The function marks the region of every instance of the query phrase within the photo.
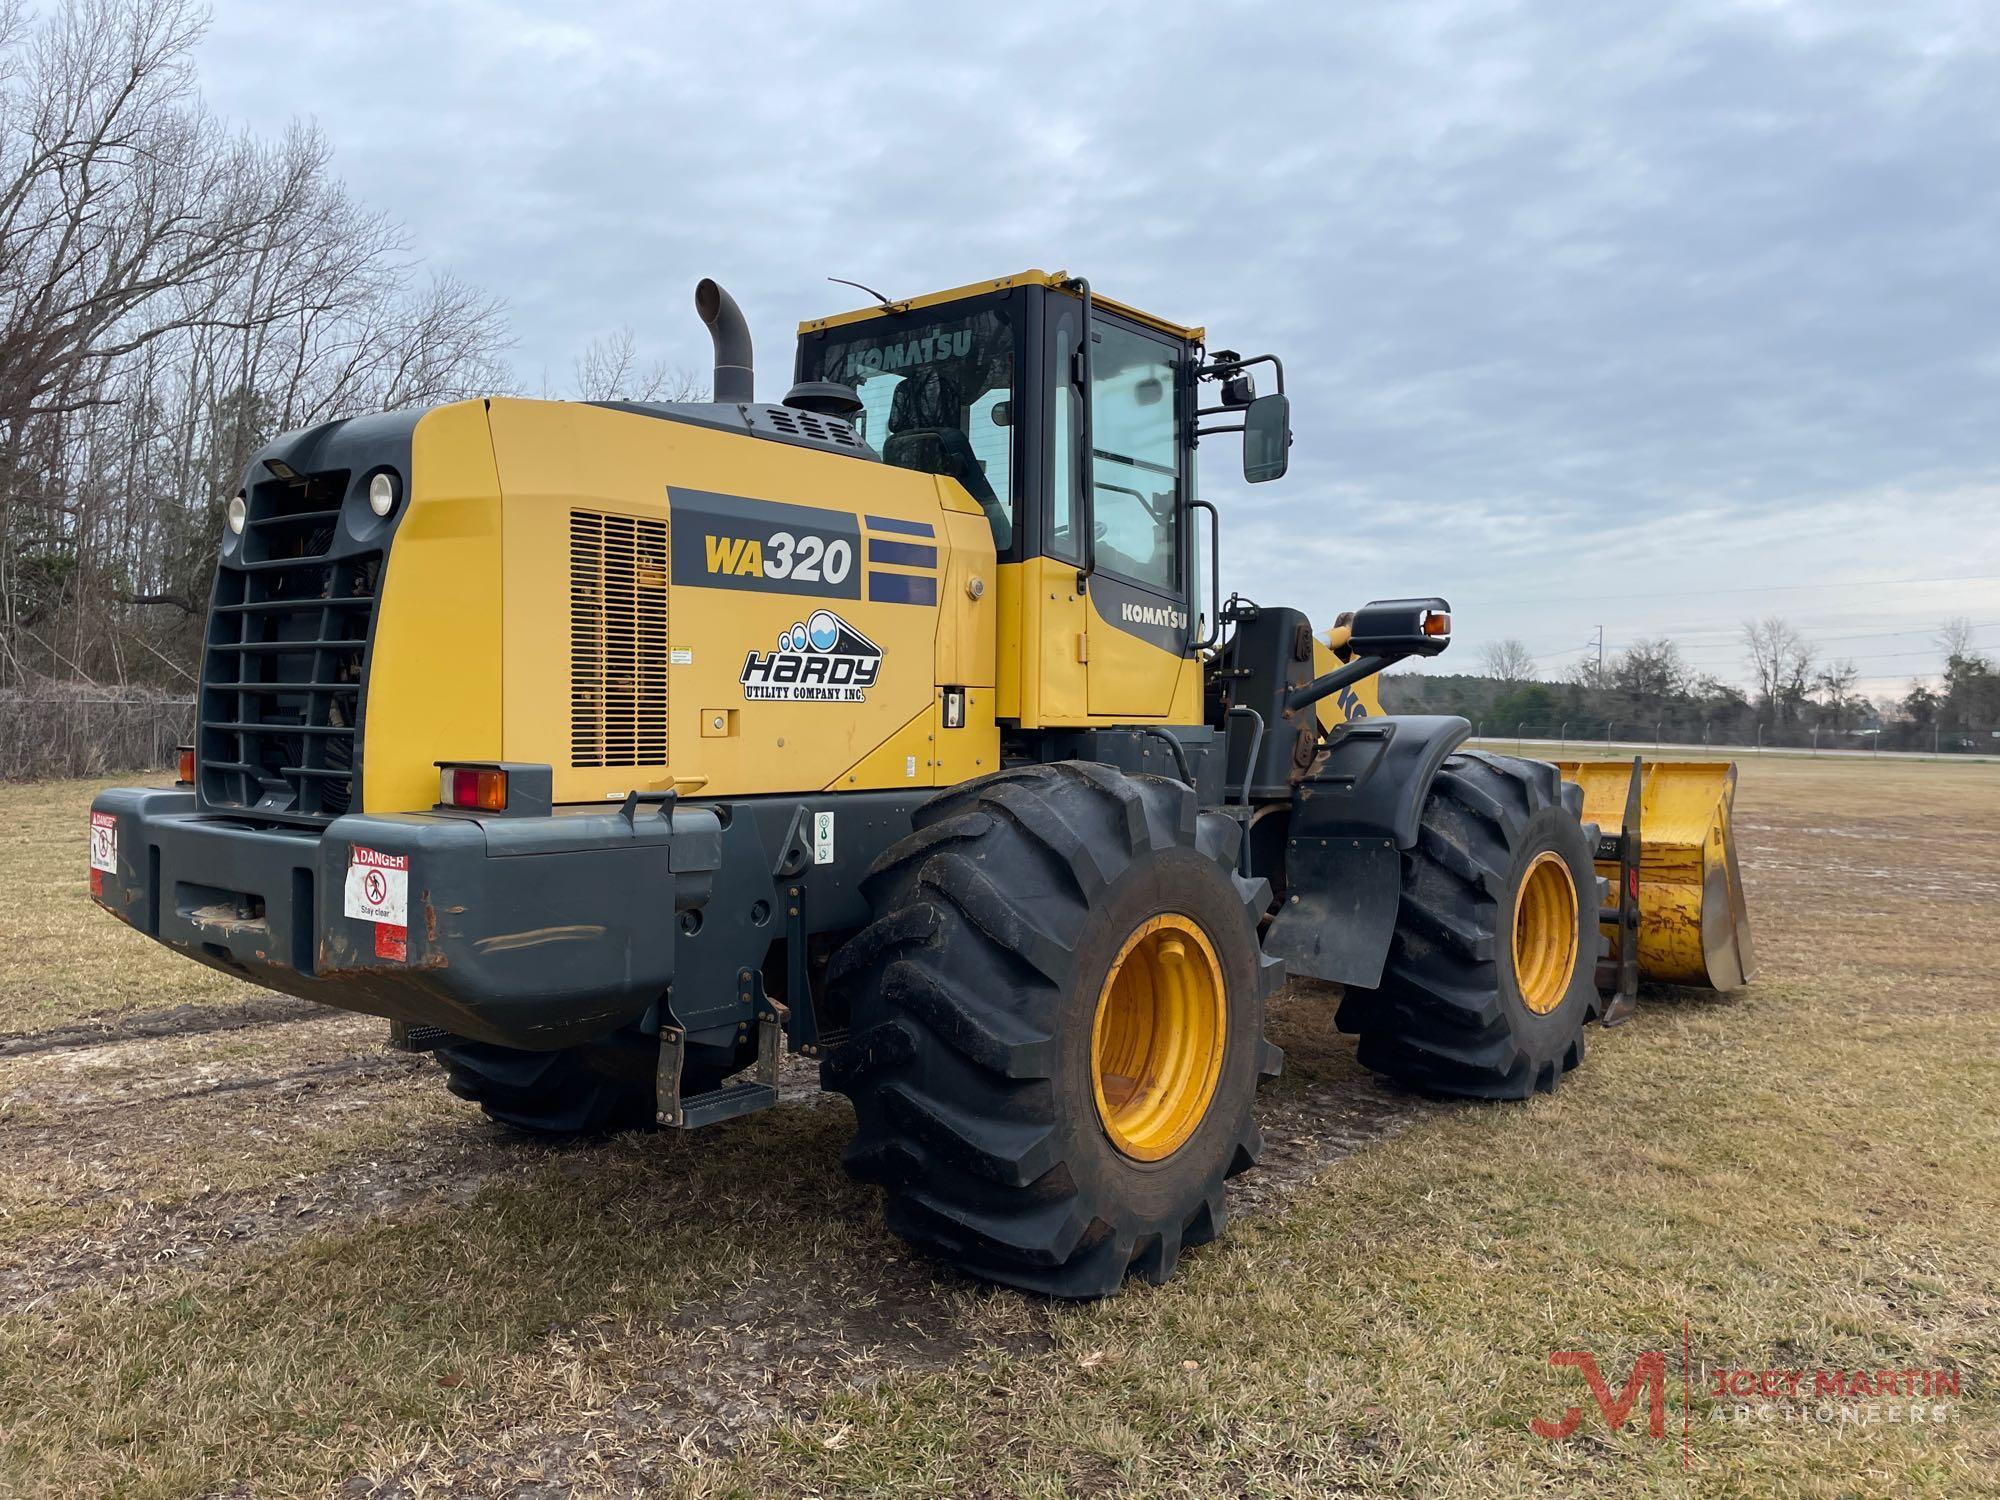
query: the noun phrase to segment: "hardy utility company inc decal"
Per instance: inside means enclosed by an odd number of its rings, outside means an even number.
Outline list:
[[[863,702],[866,690],[876,683],[883,657],[882,649],[833,612],[821,609],[781,634],[773,652],[749,651],[739,677],[745,698],[754,701],[828,702]]]

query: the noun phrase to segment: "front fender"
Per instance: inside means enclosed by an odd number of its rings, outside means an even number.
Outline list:
[[[1292,974],[1366,988],[1379,986],[1401,898],[1401,851],[1415,846],[1430,785],[1446,757],[1470,736],[1471,724],[1457,716],[1378,716],[1349,722],[1335,735],[1312,774],[1294,786],[1288,832],[1284,899],[1267,932],[1265,946]]]

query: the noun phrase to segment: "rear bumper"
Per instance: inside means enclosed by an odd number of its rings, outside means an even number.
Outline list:
[[[648,804],[622,811],[485,819],[455,814],[344,816],[319,831],[272,828],[197,810],[190,791],[115,789],[98,794],[92,810],[101,835],[115,822],[115,852],[94,839],[94,852],[114,868],[93,874],[98,903],[140,931],[225,972],[323,1003],[510,1046],[543,1049],[576,1044],[637,1020],[672,984],[677,913],[705,905],[720,858],[721,833],[713,811]],[[405,918],[401,924],[355,914],[371,892],[386,899],[380,910]],[[369,870],[384,870],[391,879],[361,885]]]

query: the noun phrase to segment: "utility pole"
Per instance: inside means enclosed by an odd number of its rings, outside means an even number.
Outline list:
[[[1605,660],[1604,662],[1605,648],[1604,626],[1601,624],[1596,627],[1597,669],[1596,685],[1601,688],[1604,682]]]

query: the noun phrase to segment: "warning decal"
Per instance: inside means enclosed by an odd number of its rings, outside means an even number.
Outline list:
[[[116,874],[118,831],[116,816],[112,813],[92,811],[91,815],[90,834],[90,866],[93,871]]]
[[[409,856],[385,854],[362,846],[354,846],[345,884],[344,914],[348,917],[407,929],[409,865]]]

